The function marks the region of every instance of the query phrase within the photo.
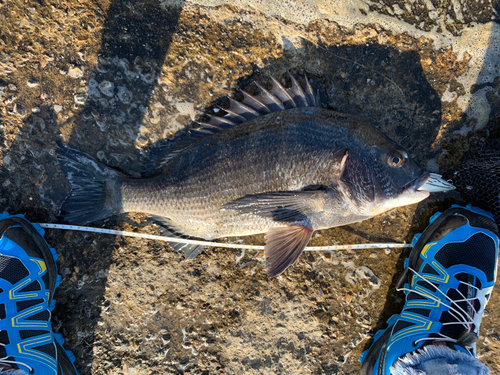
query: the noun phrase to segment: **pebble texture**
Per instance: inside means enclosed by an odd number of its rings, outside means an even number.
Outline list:
[[[69,187],[55,159],[54,148],[59,139],[130,175],[139,177],[148,153],[157,143],[189,126],[205,108],[257,77],[306,73],[322,91],[325,102],[332,109],[361,116],[404,147],[418,163],[440,173],[451,172],[471,142],[491,136],[500,116],[499,39],[498,11],[488,2],[444,0],[327,2],[305,1],[210,1],[12,0],[0,3],[0,207],[12,213],[24,213],[34,222],[54,222]],[[84,374],[359,374],[359,355],[370,346],[372,335],[402,306],[403,296],[393,288],[409,250],[363,250],[304,254],[296,265],[274,280],[266,279],[262,253],[211,249],[189,262],[162,242],[83,233],[47,230],[47,239],[60,253],[58,265],[64,279],[56,294],[57,306],[52,319],[55,330],[61,332],[75,355],[77,369]],[[312,237],[312,246],[385,241],[409,241],[413,234],[424,229],[431,214],[461,200],[457,193],[439,193],[418,205],[397,209],[360,224],[319,232]],[[500,297],[495,291],[484,319],[477,353],[494,374],[499,372]],[[143,215],[117,216],[93,225],[159,234]],[[263,244],[263,236],[235,239],[250,244]]]

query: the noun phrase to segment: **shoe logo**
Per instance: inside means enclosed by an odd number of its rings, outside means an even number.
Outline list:
[[[435,281],[441,283],[448,283],[449,279],[449,275],[440,263],[435,261],[431,262],[432,267],[435,271],[439,273],[439,275],[432,274],[426,273],[422,273],[421,276],[415,275],[413,276],[412,283],[412,287],[416,286],[416,282],[420,280],[433,281]]]
[[[438,243],[436,242],[432,242],[434,243],[429,243],[425,245],[421,253],[421,255],[423,258],[427,258],[427,252],[429,248]]]
[[[39,276],[43,274],[46,270],[46,265],[44,261],[37,259],[32,259],[30,258],[31,261],[35,262],[39,268],[38,276],[39,274]]]
[[[56,370],[57,368],[57,364],[56,359],[49,355],[35,348],[40,346],[54,343],[54,339],[51,333],[46,335],[38,336],[24,340],[20,343],[17,344],[18,349],[19,353],[24,355],[28,357],[34,358],[45,363]]]
[[[412,289],[417,293],[422,296],[428,296],[428,300],[420,299],[408,300],[406,306],[410,308],[436,308],[440,306],[441,302],[440,300],[436,300],[433,294],[430,290],[419,285],[415,285]]]
[[[33,328],[40,328],[51,329],[50,322],[50,318],[49,321],[35,320],[29,320],[27,321],[24,319],[46,310],[42,305],[36,305],[31,308],[24,310],[16,316],[12,318],[12,327]]]
[[[440,275],[430,274],[426,273],[422,275],[414,275],[412,279],[411,288],[417,293],[422,296],[428,296],[429,300],[416,299],[407,301],[407,307],[439,307],[441,302],[435,298],[435,290],[439,288],[430,282],[432,281],[445,284],[448,283],[450,276],[442,266],[436,261],[431,261],[432,268]],[[425,280],[428,287],[424,287],[416,283],[421,280]]]
[[[35,298],[39,297],[39,292],[28,292],[18,293],[18,292],[33,281],[31,278],[27,278],[19,284],[13,287],[12,288],[9,292],[9,300],[26,299]]]
[[[403,312],[400,316],[401,320],[411,323],[413,323],[413,325],[407,328],[403,329],[399,331],[391,337],[391,343],[395,342],[402,337],[420,332],[425,332],[430,330],[433,322],[429,320],[420,315],[407,312]]]

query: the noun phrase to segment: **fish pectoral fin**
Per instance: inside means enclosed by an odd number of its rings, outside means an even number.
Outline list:
[[[287,191],[276,192],[248,195],[232,201],[225,205],[225,209],[232,209],[237,211],[242,214],[252,214],[273,219],[274,221],[287,223],[310,222],[310,218],[312,214],[323,210],[325,199],[326,201],[326,190],[315,187],[314,189],[309,190]]]
[[[269,218],[276,222],[282,223],[287,226],[269,228],[266,236],[266,242],[265,249],[268,277],[275,277],[281,274],[286,268],[295,263],[310,239],[313,231],[311,221],[314,214],[323,211],[327,196],[328,188],[323,186],[315,185],[306,187],[302,190],[292,191],[285,191],[248,195],[228,203],[224,208],[236,210],[241,214],[251,214]]]
[[[156,225],[158,226],[164,236],[171,237],[186,239],[199,240],[204,240],[204,239],[192,236],[185,234],[183,230],[179,226],[169,219],[161,216],[155,215],[149,215],[149,219]],[[167,242],[175,251],[183,251],[187,261],[188,260],[192,260],[194,258],[204,250],[205,246],[201,245],[197,245],[178,242]]]
[[[275,277],[284,272],[287,268],[295,263],[310,239],[313,232],[312,228],[300,226],[288,226],[284,227],[270,228],[266,235],[266,241],[265,248],[267,272],[268,277]]]

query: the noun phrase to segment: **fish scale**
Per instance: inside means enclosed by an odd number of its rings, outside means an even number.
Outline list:
[[[320,125],[321,130],[316,127],[313,119],[322,109],[307,108],[310,120],[304,123],[295,121],[295,112],[303,112],[306,108],[291,110],[278,114],[288,124],[270,137],[269,131],[264,131],[260,134],[252,129],[251,121],[263,121],[263,116],[245,123],[254,137],[235,138],[229,142],[214,142],[215,146],[210,147],[202,143],[194,146],[172,161],[174,166],[167,175],[158,180],[149,182],[124,181],[122,186],[123,212],[135,211],[167,216],[187,232],[195,236],[210,239],[221,237],[252,234],[261,232],[261,228],[279,224],[268,218],[254,218],[253,228],[248,228],[248,218],[234,210],[221,211],[226,203],[243,196],[265,192],[297,190],[310,185],[324,185],[332,183],[334,175],[338,173],[343,151],[332,153],[332,149],[337,148],[339,132],[336,127]],[[154,202],[137,199],[138,193],[148,196],[143,192],[161,190],[164,198]],[[196,228],[190,227],[190,218],[202,218],[211,224]],[[224,229],[223,224],[231,222],[231,229]],[[190,171],[192,159],[199,160]],[[273,117],[269,116],[265,121],[273,121]],[[319,142],[320,137],[327,141]],[[267,178],[261,178],[264,172]]]
[[[407,153],[358,117],[312,106],[317,102],[307,81],[305,91],[291,76],[292,88],[288,90],[275,79],[270,91],[258,85],[261,91],[256,97],[245,92],[243,103],[231,99],[227,110],[221,109],[220,116],[211,115],[208,122],[199,122],[200,128],[152,153],[162,173],[157,177],[145,179],[131,179],[92,160],[82,152],[68,147],[60,147],[57,153],[62,167],[73,189],[61,208],[62,216],[72,224],[83,224],[123,212],[140,212],[148,214],[169,235],[185,238],[206,239],[266,233],[265,253],[269,277],[277,276],[297,260],[315,230],[339,226],[367,219],[392,208],[417,202],[428,196],[429,192],[420,189],[430,176],[408,159]],[[188,258],[196,256],[202,249],[200,245],[174,244],[174,249],[182,249]]]

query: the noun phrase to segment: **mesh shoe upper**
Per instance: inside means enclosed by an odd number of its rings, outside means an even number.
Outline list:
[[[0,363],[12,366],[33,374],[77,374],[66,352],[60,346],[61,338],[55,337],[52,331],[51,322],[51,311],[55,303],[52,299],[56,287],[60,282],[55,263],[56,254],[55,250],[50,248],[42,237],[43,231],[40,227],[36,228],[20,215],[11,216],[5,213],[0,216]]]
[[[371,348],[363,354],[361,374],[390,374],[390,368],[397,359],[426,345],[438,342],[444,342],[454,349],[475,356],[475,343],[478,337],[482,314],[490,296],[496,279],[496,267],[498,255],[498,230],[492,219],[483,210],[468,208],[454,207],[442,214],[438,214],[431,218],[431,223],[422,235],[415,236],[414,248],[405,263],[406,268],[398,283],[398,289],[406,292],[406,301],[401,314],[393,316],[389,321],[389,327],[375,336],[375,341]]]

